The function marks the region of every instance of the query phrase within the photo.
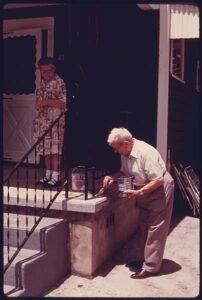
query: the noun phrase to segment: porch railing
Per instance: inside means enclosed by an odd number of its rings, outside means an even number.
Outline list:
[[[42,141],[43,145],[43,157],[45,153],[44,147],[47,134],[50,134],[50,141],[52,141],[52,130],[56,125],[58,134],[59,134],[59,123],[62,117],[66,117],[67,109],[58,116],[58,117],[34,144],[13,168],[10,173],[3,182],[4,187],[4,191],[7,195],[3,197],[8,200],[3,204],[7,204],[7,234],[6,238],[7,254],[7,262],[4,268],[4,273],[5,273],[27,241],[39,223],[46,215],[55,200],[63,189],[65,189],[65,197],[68,198],[69,186],[69,169],[67,161],[65,163],[65,175],[61,183],[60,187],[57,187],[57,191],[50,186],[45,189],[43,184],[41,190],[37,187],[38,171],[39,171],[37,161],[37,147]],[[85,169],[85,199],[88,199],[89,186],[89,170],[92,169],[92,184],[91,189],[93,197],[95,195],[96,185],[96,181],[102,178],[110,172],[108,171],[98,170],[94,167],[89,167],[86,162]],[[10,222],[11,224],[10,215],[10,204],[16,205],[17,223],[16,238],[17,250],[10,256]],[[22,185],[21,178],[24,185],[24,200],[26,222],[25,235],[24,239],[20,238],[20,221],[19,217],[21,204],[22,190],[19,185]],[[34,224],[29,226],[28,210],[31,206],[34,208]],[[29,158],[34,150],[34,166],[32,172],[30,174],[29,163]],[[37,205],[38,191],[41,192],[39,201],[42,205],[41,210],[37,212]],[[43,163],[42,178],[46,175]],[[32,189],[30,187],[30,175],[33,182],[31,182]],[[47,199],[47,190],[49,188],[49,198]],[[25,168],[23,174],[21,174],[21,168]],[[45,200],[49,202],[45,208]],[[32,206],[30,200],[30,196],[32,199]],[[12,186],[16,186],[16,189]],[[53,191],[55,192],[53,196]]]
[[[50,146],[52,150],[52,139],[53,127],[57,132],[59,138],[59,127],[61,118],[66,116],[67,110],[66,108],[56,119],[38,140],[34,144],[29,150],[22,158],[19,163],[17,163],[3,182],[4,188],[4,199],[7,199],[6,203],[3,204],[7,204],[7,236],[6,240],[7,252],[7,262],[4,268],[4,274],[9,267],[37,226],[42,219],[46,214],[55,200],[63,189],[65,188],[65,195],[68,199],[68,167],[65,163],[65,176],[63,180],[61,180],[61,184],[56,191],[54,187],[48,186],[49,194],[45,193],[46,192],[43,185],[41,191],[37,186],[38,169],[37,160],[37,147],[41,142],[43,145],[43,157],[45,153],[44,147],[45,143],[45,139],[49,133],[50,135]],[[14,204],[16,206],[17,220],[16,241],[17,249],[14,253],[10,254],[10,222],[11,224],[10,215],[10,204]],[[19,216],[20,211],[21,199],[23,192],[24,194],[24,198],[26,219],[25,238],[20,240],[20,231],[19,227],[20,223]],[[28,210],[30,206],[34,207],[34,225],[30,226],[29,227]],[[30,170],[28,169],[30,156],[34,150],[34,169],[32,173],[30,178]],[[37,199],[39,195],[40,190],[40,204],[42,201],[42,212],[37,215],[36,213],[37,207]],[[21,178],[25,184],[25,189],[20,188],[20,182]],[[25,167],[25,169],[23,174],[21,174],[21,167]],[[30,180],[31,178],[34,182],[31,182],[32,189],[29,188]],[[44,166],[42,172],[43,178],[45,175],[45,171]],[[45,199],[49,203],[45,208]],[[15,182],[16,188],[12,187],[14,181]],[[32,198],[32,206],[31,203],[29,198]],[[58,149],[58,156],[59,154],[59,147]],[[6,197],[5,194],[5,189],[6,191]],[[59,163],[59,157],[58,160]]]

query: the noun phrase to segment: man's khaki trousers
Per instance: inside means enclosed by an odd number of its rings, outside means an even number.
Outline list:
[[[147,195],[140,197],[136,200],[136,204],[140,211],[140,233],[139,250],[140,248],[139,259],[144,261],[142,268],[150,272],[156,273],[160,270],[163,258],[164,251],[172,214],[174,193],[174,181],[170,174],[167,171],[164,176],[164,185],[158,188],[154,191]]]

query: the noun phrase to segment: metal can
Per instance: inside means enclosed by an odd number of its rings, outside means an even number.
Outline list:
[[[79,167],[75,167],[72,171],[72,191],[85,191],[85,167],[81,166],[77,166]]]
[[[131,176],[122,176],[117,179],[118,185],[119,196],[122,197],[126,197],[127,195],[125,191],[129,189],[132,189],[133,177]]]

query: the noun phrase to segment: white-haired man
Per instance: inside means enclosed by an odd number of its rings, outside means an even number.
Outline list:
[[[128,264],[130,267],[134,267],[136,272],[130,277],[139,279],[148,277],[157,274],[161,268],[164,250],[172,213],[173,206],[174,186],[174,181],[170,174],[166,171],[166,166],[159,152],[152,146],[145,142],[132,137],[132,134],[125,128],[114,128],[110,133],[108,139],[108,143],[115,151],[121,155],[121,167],[120,172],[110,176],[106,176],[103,181],[103,185],[105,188],[110,186],[119,176],[128,175],[133,176],[134,180],[135,189],[127,190],[127,194],[130,199],[135,199],[137,207],[140,209],[140,230],[141,234],[140,245],[141,253],[140,251],[138,261],[134,261]]]

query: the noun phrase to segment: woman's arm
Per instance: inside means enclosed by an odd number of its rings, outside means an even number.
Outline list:
[[[37,104],[37,108],[48,107],[62,108],[66,108],[66,102],[62,100],[58,99],[54,99],[48,100],[45,99],[40,101]]]

